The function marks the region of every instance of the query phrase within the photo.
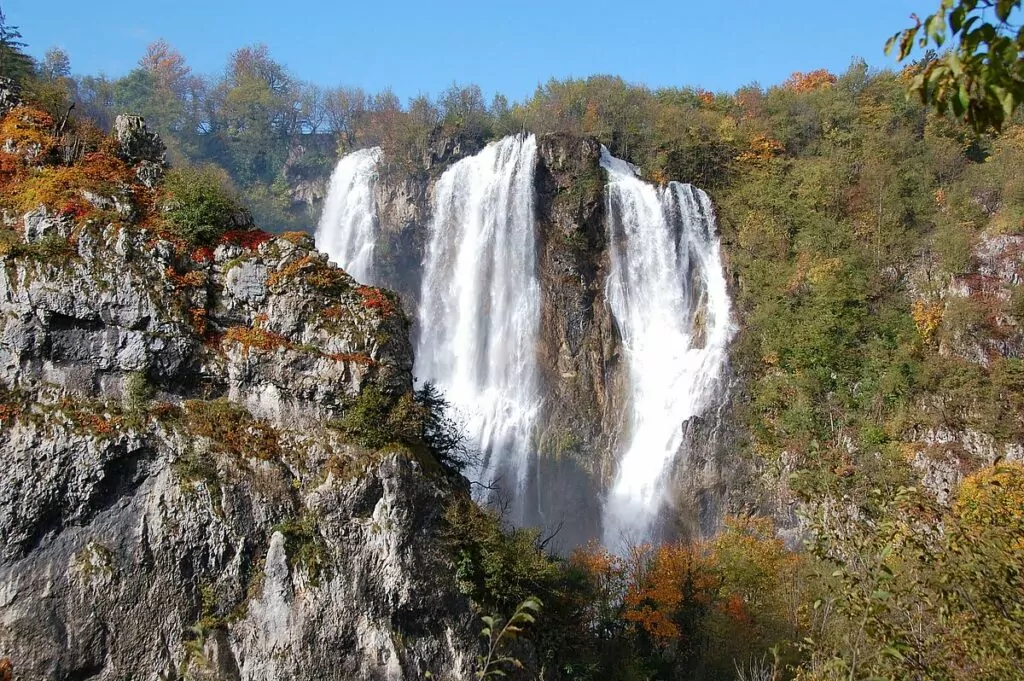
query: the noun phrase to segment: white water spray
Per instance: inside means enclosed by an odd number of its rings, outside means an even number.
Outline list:
[[[362,283],[373,283],[374,250],[377,237],[377,214],[374,196],[374,188],[377,177],[377,165],[381,157],[381,149],[374,147],[353,152],[341,158],[332,174],[327,197],[315,237],[317,247],[328,254],[331,259],[358,281]]]
[[[619,461],[617,475],[604,505],[604,544],[619,551],[628,543],[650,539],[652,525],[665,500],[664,493],[672,466],[684,443],[684,423],[700,414],[716,400],[733,328],[711,202],[705,193],[689,185],[673,182],[661,189],[640,180],[631,164],[613,157],[602,147],[601,164],[608,173],[607,203],[611,266],[606,286],[608,302],[621,337],[627,364],[630,392],[628,427],[629,442]]]
[[[418,317],[419,327],[415,372],[419,380],[435,382],[460,413],[472,442],[479,447],[483,459],[472,475],[484,483],[496,480],[522,512],[523,490],[530,462],[532,432],[540,404],[536,359],[540,314],[540,288],[536,271],[533,179],[537,148],[534,135],[508,137],[491,144],[476,155],[457,162],[443,174],[435,186]]]

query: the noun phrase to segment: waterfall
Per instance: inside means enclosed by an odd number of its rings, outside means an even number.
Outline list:
[[[702,414],[718,398],[720,379],[727,361],[727,345],[734,331],[711,202],[705,193],[689,185],[673,182],[661,189],[640,180],[631,164],[613,157],[603,147],[601,163],[608,173],[607,214],[611,266],[606,284],[607,299],[622,341],[628,375],[629,399],[625,423],[628,442],[618,461],[618,471],[605,502],[603,522],[605,545],[621,550],[626,543],[651,539],[653,524],[665,500],[664,493],[675,459],[685,447],[685,422]]]
[[[513,514],[522,518],[524,489],[530,462],[533,427],[540,404],[536,357],[540,315],[540,288],[536,271],[534,201],[534,172],[537,150],[535,136],[511,136],[490,144],[475,156],[460,160],[443,173],[434,189],[418,319],[420,333],[417,341],[415,372],[418,380],[435,382],[458,411],[471,441],[479,448],[481,459],[469,476],[486,483],[497,480],[503,494],[511,496]]]
[[[374,248],[377,236],[377,215],[374,197],[374,188],[377,176],[377,165],[381,157],[381,149],[374,147],[353,152],[341,158],[331,176],[328,193],[315,236],[316,246],[358,281],[364,283],[373,283]]]

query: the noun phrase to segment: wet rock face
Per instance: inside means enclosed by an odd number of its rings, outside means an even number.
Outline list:
[[[539,510],[524,519],[549,531],[561,528],[550,546],[565,551],[600,536],[601,499],[614,474],[627,414],[628,380],[620,342],[605,296],[605,283],[610,263],[606,240],[605,172],[600,165],[600,144],[596,139],[565,134],[540,135],[535,173],[538,278],[541,286],[541,337],[537,352],[545,400],[538,426],[536,444],[538,457],[524,494],[536,499]],[[434,183],[451,164],[480,146],[438,136],[421,164],[413,169],[385,167],[374,187],[382,242],[378,244],[378,282],[401,293],[403,308],[411,315],[416,315]],[[691,506],[680,512],[690,518],[680,532],[713,531],[727,502],[724,481],[727,475],[720,467],[721,438],[695,453],[678,472],[679,512],[684,499]],[[694,427],[694,441],[705,441],[718,422]]]
[[[406,449],[364,449],[335,425],[369,393],[395,403],[412,389],[408,323],[391,293],[360,286],[302,239],[273,238],[255,233],[191,255],[135,227],[80,225],[40,209],[22,220],[25,245],[2,256],[0,272],[0,464],[7,473],[0,478],[0,658],[10,658],[16,678],[206,678],[233,679],[318,678],[389,679],[469,678],[476,651],[476,626],[438,537],[444,505],[462,487]],[[66,242],[58,258],[44,249]]]
[[[618,362],[618,343],[610,312],[604,297],[604,283],[609,262],[605,244],[605,175],[600,166],[600,146],[596,139],[566,135],[546,135],[538,139],[538,166],[536,170],[539,272],[542,295],[540,364],[547,404],[538,439],[539,470],[533,481],[549,517],[537,520],[546,525],[560,523],[577,529],[558,538],[564,549],[600,536],[601,492],[614,472],[614,438],[623,410],[625,376]]]

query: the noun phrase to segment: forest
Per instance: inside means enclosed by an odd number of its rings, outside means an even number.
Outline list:
[[[454,84],[435,98],[424,95],[402,102],[392,93],[306,83],[259,44],[236,49],[219,75],[196,74],[171,44],[156,40],[122,78],[73,73],[73,56],[55,48],[33,61],[16,26],[0,25],[0,66],[55,127],[74,126],[83,138],[109,130],[118,112],[139,113],[166,143],[171,167],[202,169],[201,182],[249,210],[256,224],[271,232],[312,229],[310,215],[294,209],[293,186],[329,174],[340,154],[379,144],[389,164],[416,166],[437,134],[485,142],[520,131],[593,136],[656,182],[688,181],[708,191],[716,202],[732,295],[743,327],[730,357],[742,387],[735,403],[742,429],[735,454],[748,462],[750,511],[730,518],[720,536],[678,544],[636,546],[624,557],[591,545],[563,559],[544,555],[536,530],[505,528],[496,516],[473,505],[449,508],[450,537],[461,579],[480,611],[508,617],[531,597],[542,603],[534,624],[524,626],[540,668],[554,664],[565,679],[1014,679],[1024,677],[1024,366],[1024,283],[1019,276],[1024,248],[1024,125],[1020,111],[994,129],[977,127],[919,103],[907,90],[941,55],[931,52],[897,70],[877,69],[856,58],[843,73],[797,72],[784,82],[716,93],[692,87],[653,89],[611,75],[545,82],[525,101],[511,102],[500,94],[487,102],[479,86]],[[780,538],[769,516],[800,512],[807,534],[801,547]],[[14,208],[12,186],[4,185],[4,209]],[[925,484],[945,474],[958,485]]]

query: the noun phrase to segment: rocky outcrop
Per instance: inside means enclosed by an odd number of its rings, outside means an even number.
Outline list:
[[[358,419],[408,405],[412,384],[408,322],[391,293],[359,285],[300,237],[280,238],[248,229],[228,233],[214,246],[193,248],[125,222],[110,223],[39,209],[4,231],[0,291],[0,493],[0,659],[9,659],[15,678],[408,679],[469,677],[477,650],[477,628],[439,537],[445,504],[464,491],[461,480],[447,475],[421,445],[369,446],[353,433],[382,425]],[[144,129],[129,121],[118,138],[136,164],[153,160]]]
[[[0,77],[0,116],[6,115],[10,111],[21,103],[17,87],[12,79],[4,77]]]
[[[121,158],[135,167],[136,175],[141,184],[148,188],[154,188],[159,181],[166,166],[165,154],[166,148],[163,142],[157,134],[148,130],[142,117],[122,114],[117,116],[113,128],[113,134],[118,146],[118,153]]]

